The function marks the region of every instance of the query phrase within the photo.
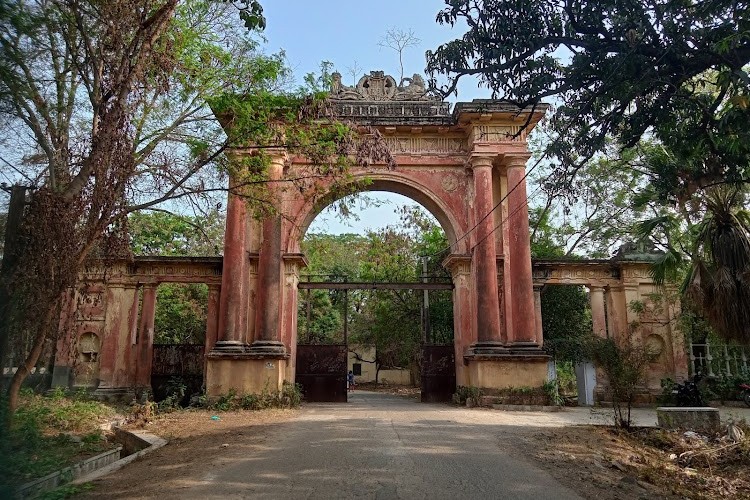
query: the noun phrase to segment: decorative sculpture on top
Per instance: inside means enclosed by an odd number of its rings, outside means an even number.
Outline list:
[[[369,75],[365,75],[360,79],[355,87],[346,86],[342,82],[340,73],[336,72],[332,73],[331,98],[339,100],[390,101],[440,101],[441,99],[433,95],[427,88],[423,77],[416,73],[410,78],[406,77],[397,85],[395,79],[389,75],[385,75],[383,71],[372,71]]]

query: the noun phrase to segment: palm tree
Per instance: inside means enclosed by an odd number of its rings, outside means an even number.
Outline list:
[[[710,190],[706,199],[706,217],[696,226],[698,230],[692,253],[692,266],[683,288],[685,297],[701,311],[717,333],[726,339],[750,344],[750,213],[744,207],[745,195],[739,189],[723,186]]]

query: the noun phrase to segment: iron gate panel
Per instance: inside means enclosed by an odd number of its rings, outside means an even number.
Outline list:
[[[186,404],[191,395],[201,392],[204,374],[204,344],[153,344],[151,383],[154,399],[159,402],[169,395],[171,384],[176,381],[185,386],[185,398],[181,403]]]
[[[456,389],[455,356],[453,344],[423,344],[422,349],[421,394],[421,402],[450,402]]]
[[[347,402],[347,389],[346,385],[348,349],[346,345],[312,345],[305,344],[297,346],[296,363],[296,382],[301,385],[304,399],[309,402]]]

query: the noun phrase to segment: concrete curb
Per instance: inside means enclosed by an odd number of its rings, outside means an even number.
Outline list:
[[[496,410],[511,411],[543,412],[557,412],[562,411],[562,406],[524,405],[502,404],[493,404],[492,408]]]
[[[89,482],[107,475],[120,469],[126,465],[166,445],[168,441],[156,435],[143,431],[127,431],[117,428],[114,430],[119,434],[125,434],[127,439],[131,441],[135,444],[139,442],[144,446],[141,449],[109,465],[78,478],[71,482],[71,484],[81,484]]]
[[[69,482],[69,479],[74,478],[84,477],[104,468],[110,466],[120,460],[120,456],[123,446],[117,446],[117,447],[84,460],[75,464],[51,473],[43,477],[25,484],[18,488],[15,493],[15,497],[20,498],[31,498],[43,493],[54,489]]]

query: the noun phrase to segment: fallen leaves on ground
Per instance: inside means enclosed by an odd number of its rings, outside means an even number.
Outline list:
[[[588,498],[603,500],[626,498],[689,498],[697,499],[750,498],[750,482],[747,476],[750,469],[750,439],[744,436],[737,442],[727,434],[726,429],[713,435],[702,435],[694,432],[674,431],[652,428],[643,428],[627,431],[604,427],[578,426],[530,434],[526,439],[536,450],[535,458],[558,479]]]

